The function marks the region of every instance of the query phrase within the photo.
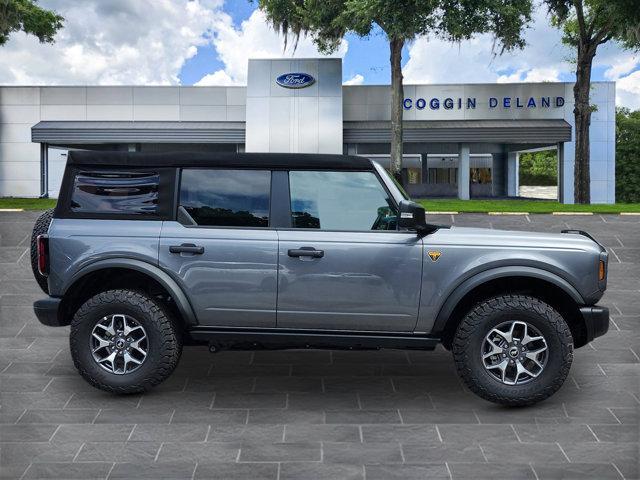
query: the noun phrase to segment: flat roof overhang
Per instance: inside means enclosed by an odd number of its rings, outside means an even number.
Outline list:
[[[245,143],[245,122],[181,122],[159,121],[42,121],[32,127],[31,132],[32,142],[55,144],[92,144],[115,143]]]
[[[190,122],[144,121],[42,121],[32,127],[31,136],[33,142],[55,144],[157,143],[245,143],[245,122]],[[551,144],[571,140],[571,126],[564,120],[553,119],[549,120],[462,120],[440,121],[404,121],[404,142],[451,143],[458,142],[524,144]],[[344,121],[343,126],[343,143],[389,143],[391,139],[391,121]]]
[[[487,142],[496,143],[539,144],[549,144],[571,140],[571,125],[561,119],[549,120],[473,120],[403,121],[403,142],[408,143],[444,143],[468,142],[479,143]],[[391,121],[344,121],[343,139],[344,143],[389,143],[391,139]]]

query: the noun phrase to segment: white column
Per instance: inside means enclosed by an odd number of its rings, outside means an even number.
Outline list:
[[[519,152],[508,152],[507,165],[507,195],[511,197],[519,196]]]
[[[458,145],[458,173],[457,177],[458,185],[458,198],[461,199],[466,200],[470,199],[470,145],[462,143]]]

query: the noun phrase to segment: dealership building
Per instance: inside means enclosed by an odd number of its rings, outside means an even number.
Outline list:
[[[391,95],[390,86],[343,86],[341,59],[262,59],[249,61],[247,87],[137,86],[0,87],[0,196],[57,196],[68,150],[75,149],[158,152],[162,151],[344,153],[364,156],[389,166]],[[543,83],[404,85],[404,175],[409,193],[414,197],[445,196],[462,198],[518,196],[518,156],[524,151],[555,150],[558,160],[558,197],[565,203],[573,203],[574,140],[572,83]],[[615,203],[615,83],[593,82],[590,101],[595,105],[590,128],[591,174],[591,198],[593,203]]]

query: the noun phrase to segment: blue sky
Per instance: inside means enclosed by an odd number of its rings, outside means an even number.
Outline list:
[[[386,84],[390,83],[389,49],[388,44],[381,30],[377,29],[370,37],[361,38],[352,34],[347,35],[348,50],[343,60],[343,80],[347,81],[357,75],[363,75],[363,84]],[[220,59],[214,45],[207,45],[198,48],[197,54],[186,62],[180,71],[179,77],[182,84],[193,84],[199,81],[204,75],[220,69],[224,69],[224,64]],[[235,28],[240,29],[243,21],[247,21],[258,5],[254,2],[240,0],[228,1],[224,2],[224,11],[231,16]],[[609,67],[596,65],[593,71],[592,80],[607,80],[605,73]],[[572,71],[558,71],[557,79],[561,81],[572,81],[575,77]],[[512,75],[518,71],[517,67],[508,67],[495,70],[500,74],[506,76]],[[403,51],[403,68],[409,60],[409,47],[405,47]],[[438,65],[434,60],[434,69]]]

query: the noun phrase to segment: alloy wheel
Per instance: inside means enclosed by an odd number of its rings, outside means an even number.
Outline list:
[[[481,354],[484,368],[492,377],[506,385],[520,385],[525,384],[533,380],[543,372],[548,358],[548,347],[544,336],[532,325],[523,321],[506,321],[491,329],[484,339]]]
[[[113,374],[122,375],[130,373],[138,369],[144,362],[148,353],[149,343],[145,329],[131,316],[122,314],[114,314],[104,317],[96,323],[92,331],[90,339],[90,346],[93,358],[100,367]]]

